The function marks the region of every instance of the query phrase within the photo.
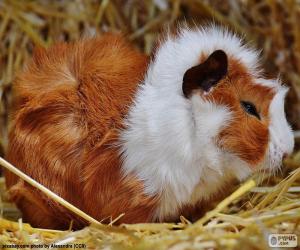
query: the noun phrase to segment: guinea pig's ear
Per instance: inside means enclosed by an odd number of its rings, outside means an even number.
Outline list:
[[[187,70],[184,75],[182,89],[185,97],[189,97],[193,90],[201,89],[207,93],[210,89],[210,88],[214,86],[227,74],[228,62],[227,56],[225,52],[221,50],[216,50],[202,63]]]

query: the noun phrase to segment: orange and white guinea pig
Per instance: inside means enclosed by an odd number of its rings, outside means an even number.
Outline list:
[[[100,221],[113,219],[124,213],[117,223],[131,223],[176,220],[185,208],[189,211],[208,204],[231,186],[234,181],[244,179],[254,172],[260,170],[275,171],[281,166],[282,158],[292,152],[294,144],[293,135],[284,113],[284,99],[288,89],[277,79],[265,79],[262,75],[257,52],[243,44],[239,38],[225,29],[214,26],[192,29],[182,28],[176,34],[168,35],[160,42],[151,60],[137,51],[119,35],[107,34],[97,38],[83,40],[73,43],[59,43],[48,49],[36,49],[32,60],[14,82],[15,98],[15,111],[12,115],[9,146],[6,158],[27,174],[88,214]],[[11,196],[22,212],[23,218],[34,226],[63,229],[68,228],[71,220],[76,229],[88,224],[37,190],[6,171],[7,183]]]

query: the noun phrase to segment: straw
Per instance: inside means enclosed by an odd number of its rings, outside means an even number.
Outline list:
[[[1,157],[0,158],[0,165],[4,167],[34,187],[38,189],[55,201],[66,208],[79,216],[89,222],[97,225],[101,225],[101,223],[96,220],[79,209],[56,194],[30,177],[21,171],[5,160]]]

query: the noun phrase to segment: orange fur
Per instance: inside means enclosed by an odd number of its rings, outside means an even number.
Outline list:
[[[269,123],[269,109],[270,103],[276,93],[270,88],[257,84],[253,83],[253,77],[247,73],[246,69],[239,62],[232,58],[229,58],[229,63],[228,74],[216,87],[213,92],[205,97],[215,103],[230,107],[234,117],[227,127],[221,131],[217,140],[220,146],[224,148],[228,152],[232,152],[253,166],[254,166],[263,160],[268,145],[269,137],[269,133],[268,129]],[[256,117],[250,116],[242,109],[240,101],[249,101],[255,104],[256,107],[261,116],[261,122]]]
[[[140,222],[149,221],[157,199],[146,196],[142,193],[143,185],[139,181],[132,177],[121,178],[120,169],[120,161],[117,147],[112,145],[118,140],[118,129],[123,128],[122,121],[127,113],[138,84],[142,80],[147,64],[147,58],[128,45],[121,36],[108,34],[98,38],[85,40],[72,44],[60,43],[47,50],[39,49],[35,51],[32,62],[28,66],[18,77],[14,83],[15,99],[15,112],[13,116],[10,134],[10,143],[7,155],[8,160],[30,176],[82,210],[100,220],[110,216],[114,218],[121,214],[125,213],[120,222]],[[24,183],[10,172],[6,172],[6,180],[12,196],[23,213],[24,218],[34,226],[49,228],[68,228],[71,220],[74,220],[74,227],[79,228],[87,224],[33,187]]]

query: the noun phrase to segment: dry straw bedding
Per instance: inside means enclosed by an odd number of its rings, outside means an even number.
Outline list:
[[[281,73],[281,77],[291,88],[287,103],[287,114],[295,129],[300,129],[300,77],[300,31],[299,27],[300,15],[300,4],[293,0],[283,1],[232,1],[163,0],[149,1],[127,0],[105,0],[101,1],[91,0],[59,1],[43,0],[36,1],[16,0],[1,0],[0,6],[0,155],[3,155],[7,142],[7,115],[11,97],[11,85],[15,72],[22,67],[31,54],[33,47],[37,45],[46,47],[58,40],[72,40],[106,31],[122,31],[140,49],[149,54],[160,30],[167,24],[173,25],[182,21],[196,24],[213,20],[225,24],[241,34],[245,34],[245,38],[263,50],[263,64],[273,77]],[[274,176],[261,174],[242,184],[240,188],[197,222],[193,224],[182,217],[180,224],[141,224],[113,226],[113,222],[119,218],[112,218],[111,225],[93,225],[77,232],[65,232],[33,228],[17,219],[19,214],[14,205],[8,202],[5,191],[4,178],[0,177],[0,207],[1,211],[0,222],[0,244],[29,244],[35,244],[54,243],[64,245],[74,243],[84,243],[89,248],[124,249],[268,249],[267,236],[271,233],[294,233],[300,236],[300,154],[297,150],[292,157],[285,161],[282,171]]]

